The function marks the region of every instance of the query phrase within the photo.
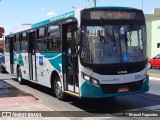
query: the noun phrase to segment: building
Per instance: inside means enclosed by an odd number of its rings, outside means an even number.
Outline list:
[[[4,46],[3,42],[4,44],[4,33],[5,31],[3,27],[0,27],[0,39],[1,37],[0,42],[0,53],[3,53]],[[1,39],[2,39],[2,40],[1,41]]]
[[[145,14],[147,29],[147,33],[148,49],[148,57],[150,58],[156,56],[158,54],[160,54],[160,8],[155,8],[153,12],[153,14]]]
[[[4,41],[2,40],[0,40],[0,53],[3,53],[4,45]]]

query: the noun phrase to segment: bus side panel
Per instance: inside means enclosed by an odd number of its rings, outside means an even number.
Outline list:
[[[11,74],[10,61],[10,53],[6,52],[5,55],[5,63],[6,71],[10,74]]]
[[[22,59],[21,57],[22,61],[23,62],[19,61],[19,63],[21,70],[22,74],[22,78],[26,80],[30,80],[29,73],[29,68],[28,57],[28,53],[21,53]]]
[[[18,63],[19,65],[18,61],[19,57],[19,53],[17,53],[13,51],[13,73],[11,74],[17,75],[17,70],[16,72],[17,68]]]
[[[43,53],[36,53],[36,58],[37,74],[37,78],[38,84],[45,85],[43,86],[51,87],[50,81],[51,75],[53,71],[57,71],[57,73],[61,73],[62,71],[61,64],[62,66],[62,56],[60,52],[56,52],[52,53],[53,52],[46,53],[47,52]]]
[[[47,76],[49,75],[46,73],[46,69],[48,69],[46,67],[47,63],[44,57],[44,56],[39,53],[36,53],[36,59],[37,73],[37,80],[38,84],[45,85],[45,80],[49,79],[48,78]]]

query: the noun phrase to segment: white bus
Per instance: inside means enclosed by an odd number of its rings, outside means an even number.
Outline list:
[[[149,79],[147,65],[148,60],[147,55],[147,50],[146,27],[144,15],[142,10],[132,8],[120,7],[93,7],[95,8],[80,9],[34,24],[33,24],[31,29],[5,36],[5,48],[6,70],[11,74],[18,76],[18,81],[21,85],[26,80],[51,88],[53,93],[54,93],[58,99],[63,100],[67,94],[82,98],[100,98],[109,97],[147,92],[149,89]]]

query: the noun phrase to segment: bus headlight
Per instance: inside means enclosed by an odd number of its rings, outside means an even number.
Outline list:
[[[82,77],[86,80],[90,81],[90,77],[86,75],[85,75]]]
[[[87,75],[82,72],[82,78],[83,78],[88,81],[90,81],[90,76]]]
[[[99,86],[99,84],[98,80],[97,80],[93,78],[91,79],[91,83],[96,84],[94,85]]]
[[[88,81],[97,86],[99,86],[99,81],[94,78],[92,78],[84,73],[82,71],[82,78],[86,80],[87,81]]]

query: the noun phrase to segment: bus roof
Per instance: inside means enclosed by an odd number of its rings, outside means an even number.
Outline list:
[[[102,9],[106,9],[104,8],[109,9],[135,9],[137,8],[126,7],[114,6],[100,6],[98,7],[94,7],[92,8]]]
[[[54,22],[68,18],[73,17],[74,17],[75,13],[75,11],[73,11],[66,13],[52,18],[51,18],[38,23],[32,24],[32,28],[38,27],[43,25],[48,24],[52,22]]]
[[[48,24],[52,22],[54,22],[68,18],[75,17],[75,10],[70,12],[54,17],[43,21],[33,24],[32,23],[32,28],[35,28],[43,25]],[[98,9],[134,9],[136,8],[126,7],[110,6],[100,6],[102,7],[98,7],[86,8],[83,9],[93,9],[95,8]]]
[[[116,10],[121,9],[130,9],[141,10],[139,9],[129,7],[125,7],[111,6],[101,6],[99,7],[86,8],[80,9],[76,9],[67,13],[57,16],[54,17],[37,23],[31,25],[31,29],[34,28],[39,27],[44,25],[49,24],[53,22],[55,22],[69,18],[76,17],[77,17],[76,12],[83,10],[92,9],[118,9]],[[12,32],[8,35],[12,35],[16,33],[12,33]]]

